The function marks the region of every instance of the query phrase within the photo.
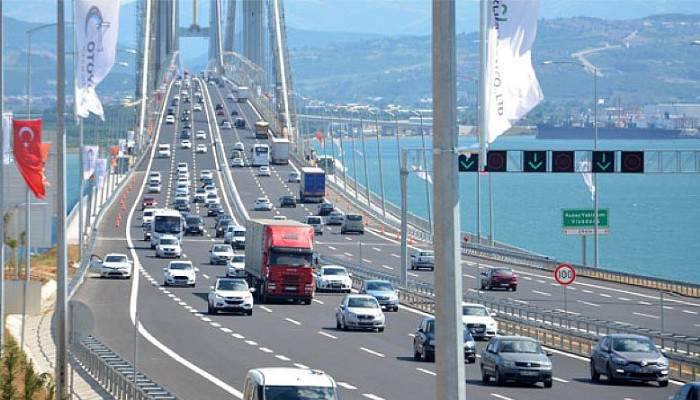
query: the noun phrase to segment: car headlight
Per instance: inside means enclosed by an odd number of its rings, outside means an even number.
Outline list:
[[[469,347],[470,348],[475,347],[475,342],[470,340],[470,341],[465,342],[465,347]]]
[[[224,300],[224,298],[217,293],[215,293],[215,299],[218,300]]]
[[[514,361],[508,360],[503,360],[503,366],[507,367],[511,367],[511,368],[516,366]]]
[[[664,367],[668,366],[668,358],[667,360],[664,356],[657,361],[657,363],[660,367]]]
[[[352,312],[348,312],[347,317],[350,319],[356,319],[357,315],[356,314]]]
[[[614,355],[611,359],[614,364],[620,365],[624,365],[628,364],[628,361],[622,358],[615,356]]]

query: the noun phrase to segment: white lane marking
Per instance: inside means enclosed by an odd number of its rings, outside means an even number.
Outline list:
[[[372,263],[372,260],[364,258],[362,258],[362,261],[366,263]]]
[[[565,287],[569,290],[574,290],[574,291],[578,289],[574,287],[570,285]]]
[[[294,363],[293,365],[298,368],[303,369],[309,369],[309,367],[303,364],[299,363]],[[340,384],[340,382],[337,382],[337,384]]]
[[[209,278],[210,280],[210,276],[206,274],[202,274],[203,277],[208,280]]]
[[[608,294],[603,293],[599,293],[599,296],[607,298],[611,298],[612,296]]]
[[[595,307],[600,307],[600,305],[593,303],[582,300],[577,300],[577,302],[587,305]]]
[[[419,277],[419,275],[414,273],[408,272],[407,273],[408,275],[414,277]]]
[[[216,322],[210,322],[210,325],[214,327],[219,328],[221,327],[221,324]]]
[[[207,317],[202,316],[201,319],[202,321],[207,322],[211,322],[211,319]]]
[[[378,357],[384,358],[385,356],[385,355],[381,353],[364,347],[360,347],[361,350]]]
[[[415,334],[411,333],[409,333],[408,336],[413,338],[414,336],[415,338]]]
[[[269,313],[270,313],[274,312],[269,308],[265,306],[260,306],[261,309]]]
[[[522,276],[522,278],[526,280],[530,281],[534,280],[530,277],[526,276]]]
[[[372,400],[385,400],[385,399],[376,395],[369,393],[363,393],[363,396]]]
[[[182,300],[179,298],[174,296],[174,297],[171,298],[176,302],[180,302]]]
[[[559,309],[561,308],[555,310],[557,311],[573,315],[580,315],[580,313],[570,311],[566,311],[563,309]]]
[[[586,289],[582,289],[583,292],[589,294],[593,293],[593,291]]]
[[[543,280],[538,280],[540,279],[536,280],[538,283],[544,284],[546,282]]]
[[[644,301],[638,301],[638,304],[645,305],[651,305],[651,303]]]
[[[324,304],[324,302],[320,300],[316,299],[313,299],[313,303],[314,302],[318,304]]]
[[[290,361],[290,358],[287,357],[283,355],[278,355],[280,354],[276,355],[275,354],[275,358],[279,359],[283,361]]]
[[[551,294],[549,293],[544,292],[535,290],[531,290],[532,293],[539,294],[545,296],[551,297]]]
[[[630,301],[630,299],[625,297],[619,297],[616,299],[623,301]]]
[[[432,376],[436,376],[436,373],[432,371],[418,367],[415,369],[417,370],[424,373]]]
[[[338,381],[340,382],[336,382],[337,385],[346,389],[351,390],[355,390],[358,388],[346,382],[342,382]]]
[[[132,325],[136,327],[138,332],[145,339],[174,360],[199,375],[206,379],[226,392],[237,398],[242,399],[243,393],[237,390],[225,382],[192,363],[161,342],[155,337],[143,326],[142,321],[136,322],[136,315],[138,300],[139,278],[140,274],[136,273],[132,277],[129,306],[129,315]],[[130,210],[125,227],[127,243],[134,262],[134,268],[137,270],[142,270],[140,261],[131,237],[131,230],[133,214],[136,208],[136,201]],[[156,130],[156,135],[154,139],[154,143],[158,143],[162,123],[165,117],[165,113],[161,113]],[[153,145],[146,170],[150,172],[156,150],[156,146]],[[139,190],[138,198],[142,197],[146,184],[146,180],[144,179]],[[168,99],[172,88],[172,84],[170,84],[164,98]]]
[[[259,350],[264,352],[267,353],[273,353],[274,351],[266,347],[259,347]]]
[[[335,336],[322,331],[318,331],[317,333],[323,336],[333,339],[339,339]]]
[[[258,344],[258,343],[252,340],[246,340],[245,343],[251,346],[257,346]]]
[[[290,318],[285,318],[285,320],[298,326],[302,325],[301,324],[300,322]]]
[[[667,306],[663,306],[664,309],[673,310],[674,308],[675,307]]]
[[[345,255],[349,257],[352,257],[352,254],[348,252],[344,252],[344,256]]]
[[[523,304],[530,304],[526,301],[525,301],[518,299],[511,299],[512,301]]]
[[[383,264],[382,267],[383,268],[390,270],[393,270],[394,268],[385,264]]]
[[[655,319],[659,319],[661,317],[648,314],[636,312],[633,312],[632,314],[643,317]]]
[[[246,338],[242,335],[237,333],[232,333],[231,336],[238,339],[244,339]]]
[[[684,310],[686,309],[682,310],[682,312],[689,314],[696,315],[698,314],[698,312],[689,310]]]
[[[515,400],[509,397],[505,396],[495,393],[490,393],[490,395],[499,399],[504,400]]]
[[[332,246],[328,246],[328,248],[332,250],[336,250],[336,247]]]
[[[464,273],[463,276],[466,277],[473,279],[476,279],[476,277],[472,275]]]
[[[552,377],[553,380],[557,382],[563,383],[567,383],[570,381],[560,378],[556,377]]]
[[[391,256],[396,258],[400,258],[400,256],[398,254],[392,253]]]
[[[372,247],[372,249],[378,252],[381,252],[382,250],[380,248],[376,247]]]
[[[224,327],[222,327],[219,329],[225,333],[232,333],[232,330],[228,328]]]

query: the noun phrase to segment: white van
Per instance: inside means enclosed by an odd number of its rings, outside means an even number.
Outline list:
[[[163,158],[170,158],[171,156],[171,152],[170,145],[168,144],[160,144],[158,147],[158,157]]]
[[[340,398],[335,380],[329,375],[320,370],[296,368],[262,368],[249,370],[245,379],[243,391],[243,400],[260,400],[282,398],[286,400],[302,400],[309,399],[308,394],[312,393],[314,399],[323,400],[339,400]]]
[[[306,220],[306,224],[311,225],[314,229],[314,233],[318,235],[322,235],[323,234],[323,230],[324,222],[323,218],[319,216],[307,216]]]

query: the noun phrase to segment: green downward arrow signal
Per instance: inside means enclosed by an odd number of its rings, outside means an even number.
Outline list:
[[[605,171],[610,167],[611,163],[611,162],[606,161],[606,153],[603,153],[602,156],[602,160],[596,163],[599,168],[604,171]]]
[[[470,159],[469,160],[469,161],[465,163],[464,161],[461,161],[461,164],[464,169],[468,171],[474,163],[474,161]]]
[[[528,164],[533,170],[537,170],[542,166],[543,162],[544,161],[539,161],[538,163],[538,154],[536,151],[533,155],[533,160],[528,162]]]

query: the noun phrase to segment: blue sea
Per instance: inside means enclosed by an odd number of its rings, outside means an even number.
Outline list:
[[[700,283],[700,174],[598,174],[599,208],[609,208],[610,234],[600,236],[599,258],[601,267],[626,272]],[[581,236],[562,234],[562,208],[593,208],[592,198],[581,174],[552,174],[494,173],[492,177],[494,198],[494,231],[496,240],[579,264],[582,260]],[[358,176],[359,183],[365,183],[364,164],[366,155],[370,188],[379,194],[379,170],[377,141],[367,136],[364,151],[358,137],[355,163],[358,171],[353,168],[353,141],[344,137],[345,161],[350,176]],[[531,150],[560,149],[592,149],[592,142],[580,140],[538,140],[531,136],[499,137],[491,149]],[[379,150],[382,160],[386,199],[400,205],[399,170],[395,137],[380,138]],[[700,150],[700,139],[656,141],[618,140],[599,141],[598,149],[669,149]],[[462,230],[476,232],[476,178],[474,173],[461,173],[460,177],[461,221]],[[409,209],[419,215],[427,217],[425,181],[412,173],[409,177]],[[482,176],[481,204],[482,210],[481,233],[488,234],[488,197],[487,176]],[[421,137],[400,137],[400,148],[421,148]],[[588,238],[588,264],[592,266],[593,254],[592,235]],[[474,137],[461,137],[459,146],[468,147],[474,144]],[[333,147],[329,139],[325,145],[326,154],[331,155]],[[324,154],[324,149],[316,143],[318,154]],[[431,148],[431,138],[426,136],[426,147]],[[335,155],[340,153],[336,142]],[[432,161],[428,158],[428,170]]]

